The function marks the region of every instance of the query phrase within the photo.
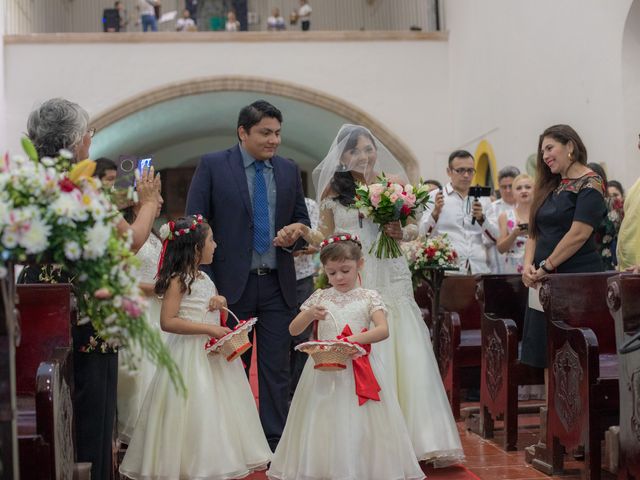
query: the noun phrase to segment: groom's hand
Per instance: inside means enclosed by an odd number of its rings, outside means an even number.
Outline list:
[[[306,225],[299,223],[293,223],[282,228],[277,234],[277,235],[273,241],[274,246],[279,247],[290,247],[305,233]]]

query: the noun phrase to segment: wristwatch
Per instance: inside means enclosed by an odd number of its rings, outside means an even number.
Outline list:
[[[551,270],[545,267],[547,260],[545,259],[546,260],[542,260],[539,264],[539,268],[540,268],[545,272],[549,274],[554,272]]]

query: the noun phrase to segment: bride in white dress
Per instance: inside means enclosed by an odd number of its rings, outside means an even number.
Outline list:
[[[372,346],[384,364],[385,384],[396,386],[398,398],[412,442],[416,457],[420,461],[433,462],[435,466],[444,466],[461,461],[464,456],[457,428],[445,392],[432,348],[430,336],[414,298],[410,271],[405,258],[379,259],[368,251],[379,235],[379,226],[361,215],[353,206],[356,182],[373,183],[380,172],[397,181],[406,181],[405,171],[388,151],[366,128],[352,125],[343,125],[325,158],[312,173],[321,210],[319,230],[312,230],[305,226],[292,226],[279,232],[277,241],[285,238],[289,241],[301,235],[311,244],[316,244],[336,231],[357,234],[362,241],[365,260],[362,272],[362,287],[379,291],[387,307],[390,339]],[[398,222],[384,227],[389,235],[399,239],[409,240],[417,237],[417,228],[412,224],[402,230]]]

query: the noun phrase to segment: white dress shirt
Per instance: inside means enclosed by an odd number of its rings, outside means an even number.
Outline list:
[[[491,226],[496,232],[496,239],[500,236],[499,226],[499,217],[501,213],[511,211],[515,208],[515,205],[509,204],[502,199],[498,199],[491,204],[489,208],[485,213],[487,221],[491,222]],[[497,250],[496,243],[488,246],[489,263],[491,271],[495,273],[506,273],[504,268],[505,264],[504,254],[500,254]]]
[[[458,252],[460,273],[471,274],[490,273],[487,255],[487,246],[495,242],[498,235],[493,224],[485,219],[483,226],[476,222],[472,224],[472,208],[473,198],[463,197],[453,189],[452,185],[449,183],[443,188],[444,204],[437,223],[431,214],[435,205],[435,200],[438,189],[430,193],[431,200],[420,221],[420,234],[428,237],[442,235],[446,233],[453,247]],[[479,199],[485,213],[489,208],[492,202],[487,196]]]

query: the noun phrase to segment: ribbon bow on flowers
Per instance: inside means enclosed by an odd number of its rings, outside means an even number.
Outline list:
[[[358,397],[360,407],[369,400],[380,401],[379,393],[381,389],[373,372],[369,359],[371,348],[371,344],[362,344],[356,343],[366,351],[366,355],[351,360],[352,361],[355,383],[355,390]],[[341,334],[336,339],[351,343],[346,339],[353,334],[348,324],[344,326]],[[366,327],[361,332],[367,332]]]

